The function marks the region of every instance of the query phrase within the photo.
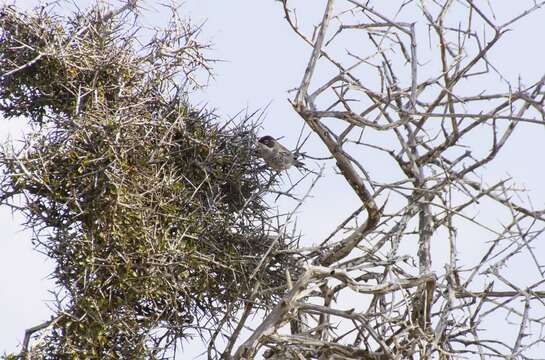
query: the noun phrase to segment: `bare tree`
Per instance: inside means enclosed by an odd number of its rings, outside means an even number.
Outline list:
[[[347,185],[362,202],[336,229],[315,248],[300,250],[307,262],[306,271],[289,286],[290,290],[235,352],[234,359],[250,359],[265,347],[265,357],[283,359],[342,359],[517,358],[529,358],[543,353],[543,261],[534,243],[543,238],[545,214],[516,199],[519,191],[508,178],[489,184],[484,169],[500,152],[519,126],[543,127],[545,114],[543,107],[545,76],[527,85],[513,85],[504,80],[489,53],[519,21],[537,12],[545,2],[536,2],[503,23],[497,21],[492,8],[470,1],[405,1],[393,8],[393,2],[346,0],[327,0],[321,21],[313,27],[306,23],[306,5],[294,8],[290,1],[282,0],[285,19],[301,40],[313,49],[292,104],[309,129],[326,146]],[[397,177],[384,182],[380,169],[369,169],[362,157],[384,159],[384,167],[396,169]],[[505,225],[490,224],[484,216],[474,215],[479,207],[498,214],[508,214],[510,219]],[[460,246],[474,242],[474,249],[484,249],[476,262],[463,261]],[[518,324],[515,332],[499,321],[500,331],[490,331],[489,327],[498,327],[498,316]],[[494,88],[479,87],[490,78],[499,79]],[[524,277],[517,273],[521,258],[525,263]],[[433,256],[447,260],[432,265]],[[299,326],[286,327],[288,321]]]

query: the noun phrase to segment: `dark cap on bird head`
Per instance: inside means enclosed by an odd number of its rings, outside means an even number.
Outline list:
[[[262,137],[258,140],[258,142],[270,147],[272,147],[273,146],[275,141],[277,141],[271,136],[267,135]]]

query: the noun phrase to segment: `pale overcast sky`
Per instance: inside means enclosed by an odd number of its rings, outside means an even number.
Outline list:
[[[184,7],[194,23],[204,23],[201,39],[208,40],[213,43],[212,57],[225,60],[215,65],[216,76],[204,92],[195,96],[194,101],[216,109],[220,115],[233,116],[246,107],[250,111],[270,105],[267,111],[263,131],[276,137],[285,136],[282,142],[294,148],[302,122],[286,100],[290,96],[287,91],[299,84],[311,49],[299,40],[284,21],[280,3],[272,0],[185,0]],[[48,277],[53,265],[32,248],[30,233],[21,229],[21,217],[14,216],[4,207],[0,211],[0,353],[17,351],[26,329],[48,319],[51,314],[47,306],[54,284]],[[486,177],[499,178],[508,174],[531,190],[532,203],[537,209],[545,206],[545,174],[543,168],[543,143],[545,128],[536,126],[520,128],[498,159],[488,167]],[[502,46],[492,54],[503,73],[515,84],[519,75],[526,84],[541,77],[544,70],[545,46],[542,38],[545,33],[545,11],[541,10],[517,25],[516,31],[507,36]],[[343,219],[360,205],[350,189],[334,175],[333,164],[328,162],[326,170],[327,177],[319,184],[314,197],[299,211],[298,226],[304,235],[304,242],[310,244],[321,241]],[[499,19],[513,15],[512,1],[493,1]],[[9,132],[15,138],[23,128],[14,120],[0,129],[4,139]],[[162,13],[152,9],[148,1],[142,14],[152,24]],[[365,162],[366,169],[372,174],[382,171],[380,161],[368,158]],[[323,149],[313,141],[304,150],[317,156],[323,155]],[[312,14],[304,15],[315,18],[321,15],[324,1],[313,0],[316,4]],[[17,0],[16,4],[27,7],[37,4],[37,0]],[[500,221],[498,214],[488,214],[492,221]],[[90,1],[76,1],[83,9]],[[433,266],[442,269],[442,261],[435,261]],[[401,1],[391,1],[395,10]],[[477,245],[472,241],[468,246],[468,250]],[[197,354],[197,350],[192,349],[191,354]]]

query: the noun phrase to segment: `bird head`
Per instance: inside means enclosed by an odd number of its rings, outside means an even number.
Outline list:
[[[257,141],[260,143],[270,148],[274,147],[276,140],[272,137],[268,135],[262,137]]]

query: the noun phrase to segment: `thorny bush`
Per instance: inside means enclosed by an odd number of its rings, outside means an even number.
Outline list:
[[[261,261],[271,245],[286,249],[294,239],[275,233],[274,222],[263,197],[274,182],[253,153],[258,122],[250,115],[241,120],[221,121],[213,113],[191,107],[186,93],[195,86],[196,72],[210,70],[202,52],[207,47],[194,41],[197,31],[174,13],[165,30],[154,33],[147,44],[137,48],[138,22],[131,2],[117,12],[93,7],[89,12],[63,17],[54,15],[48,6],[26,13],[8,5],[0,9],[0,87],[0,108],[5,118],[24,117],[32,125],[21,146],[5,145],[0,154],[0,200],[25,214],[26,225],[34,231],[34,244],[57,263],[53,276],[60,288],[57,314],[49,324],[42,347],[33,349],[47,358],[159,358],[173,348],[179,338],[213,331],[227,312],[236,313],[245,300],[275,301],[284,291],[283,268],[296,266],[291,256],[270,256],[268,261]],[[262,287],[255,292],[256,279]]]

